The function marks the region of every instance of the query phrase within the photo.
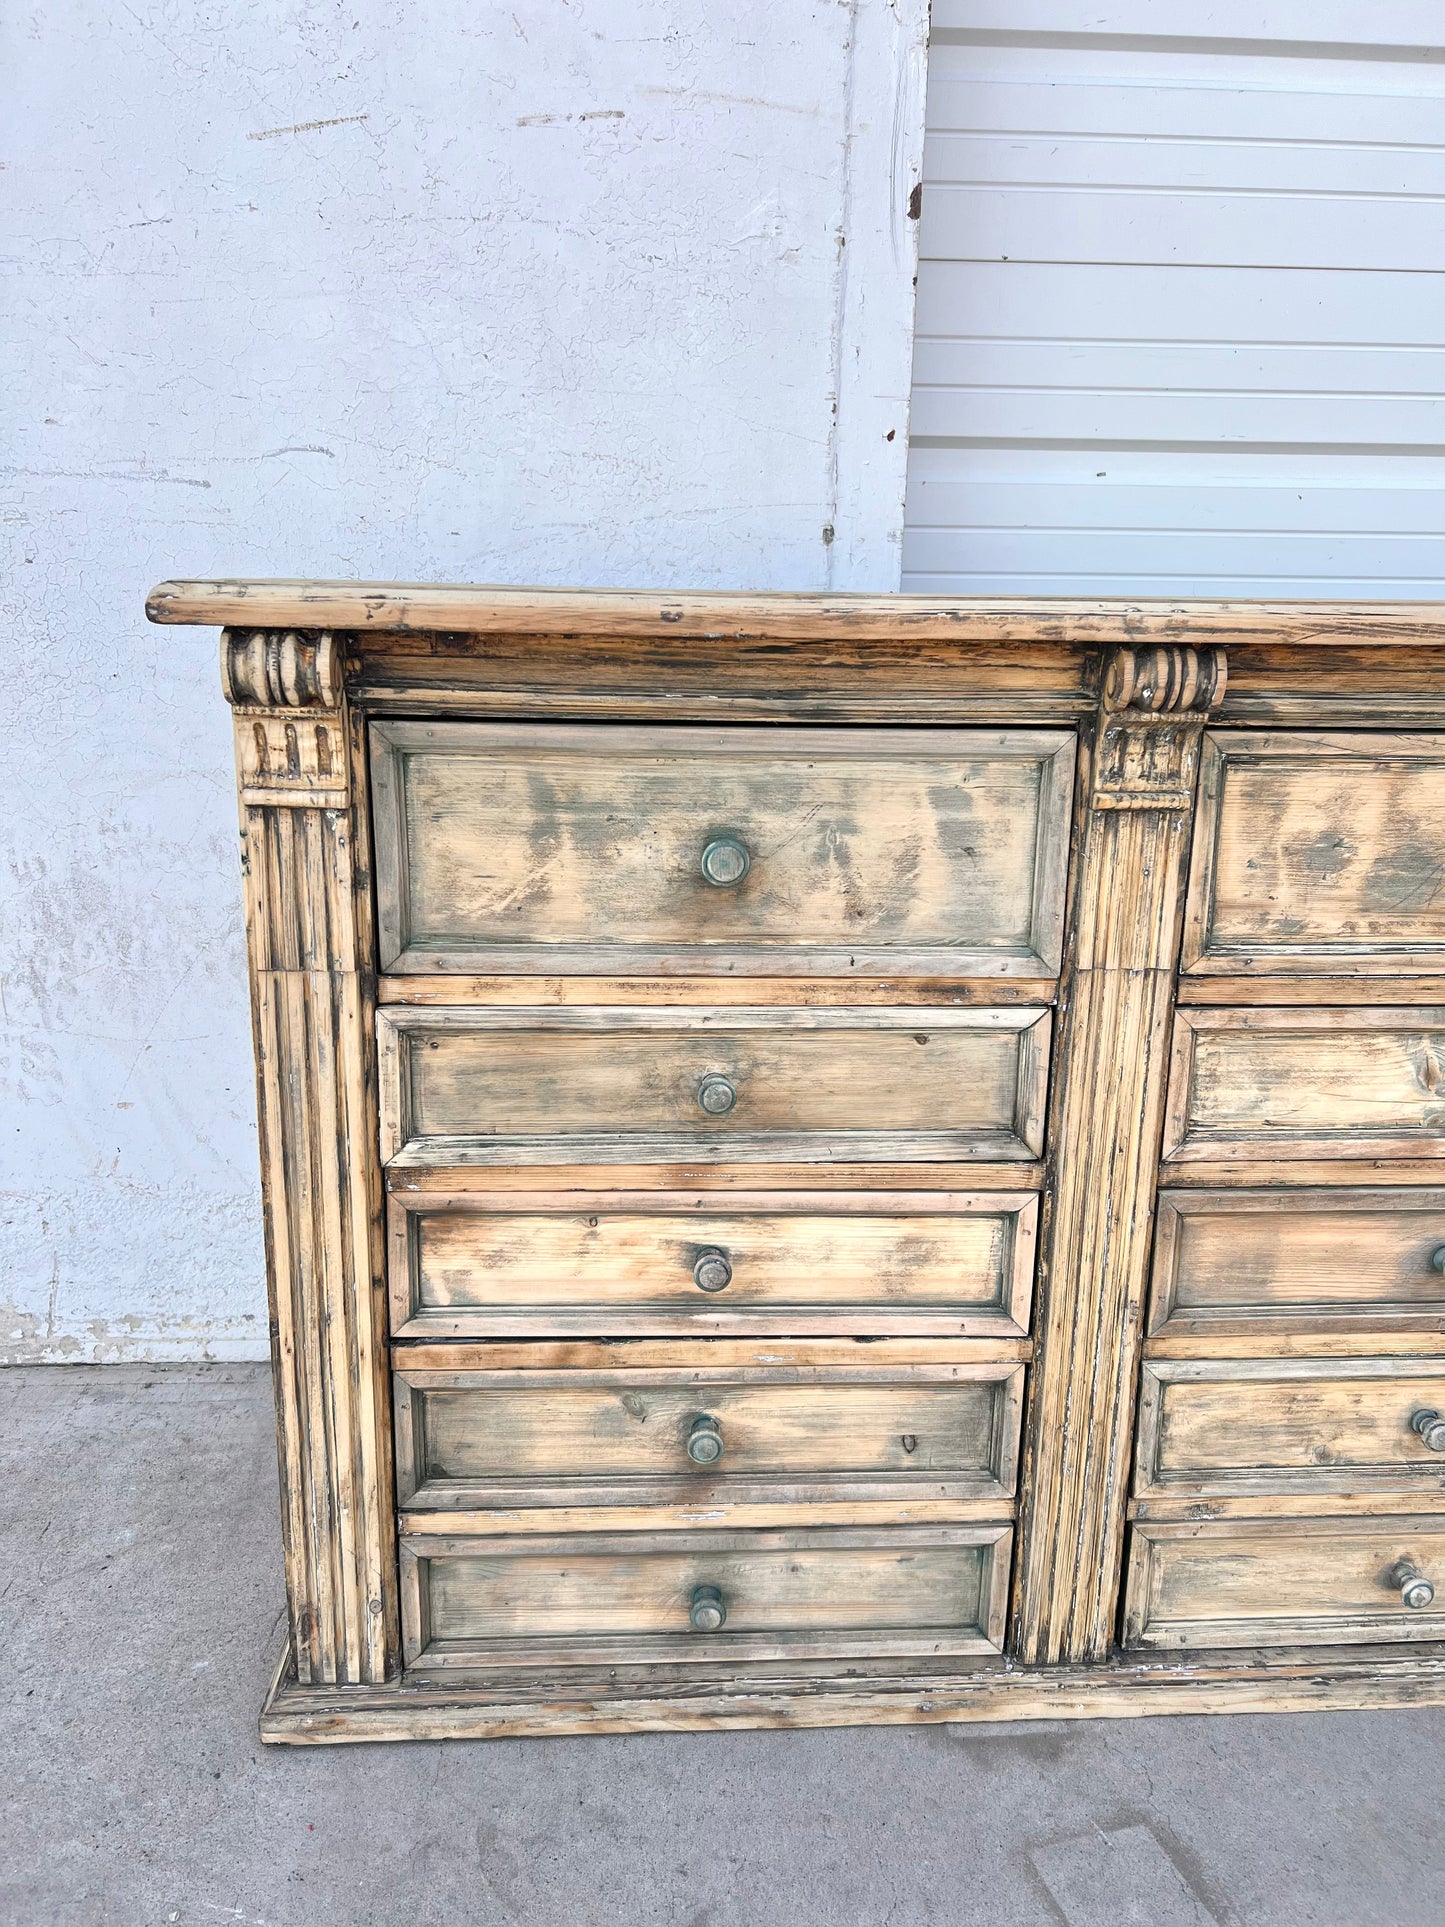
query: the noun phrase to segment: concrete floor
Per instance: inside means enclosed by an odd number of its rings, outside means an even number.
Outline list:
[[[399,1927],[434,1923],[558,1927],[1056,1927],[1440,1927],[1445,1920],[1445,1832],[1440,1812],[1445,1711],[536,1741],[263,1751],[253,1725],[281,1628],[269,1380],[262,1367],[44,1368],[0,1371],[0,1618],[8,1715],[0,1735],[0,1919],[9,1927]]]

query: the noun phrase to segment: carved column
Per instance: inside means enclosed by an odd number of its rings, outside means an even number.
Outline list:
[[[296,1673],[302,1683],[376,1683],[395,1670],[398,1642],[392,1478],[388,1424],[378,1124],[371,1044],[375,982],[364,740],[344,698],[338,650],[329,635],[231,630],[221,637],[222,682],[234,715],[258,1096],[258,1109],[287,1586]]]
[[[1080,1662],[1105,1656],[1113,1640],[1139,1359],[1141,1314],[1149,1258],[1190,825],[1205,717],[1223,694],[1226,671],[1222,650],[1115,648],[1105,662],[1100,704],[1081,756],[1081,795],[1072,891],[1073,963],[1062,983],[1058,1056],[1051,1107],[1052,1207],[1044,1235],[1017,1584],[1017,1648],[1026,1663]]]

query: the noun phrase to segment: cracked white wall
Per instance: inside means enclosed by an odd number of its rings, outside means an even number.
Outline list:
[[[146,588],[167,575],[241,574],[662,586],[894,588],[898,581],[915,239],[905,212],[921,151],[924,0],[742,0],[727,9],[687,0],[346,0],[257,0],[246,8],[177,0],[51,0],[11,9],[2,152],[9,201],[0,716],[5,899],[0,904],[1,1358],[235,1358],[265,1353],[265,1315],[228,724],[209,632],[149,629],[140,612]]]

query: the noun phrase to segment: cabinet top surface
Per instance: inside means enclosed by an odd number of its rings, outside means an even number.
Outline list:
[[[1445,644],[1445,604],[969,598],[898,594],[636,590],[239,579],[163,582],[147,597],[146,615],[157,623],[279,628],[637,637],[774,638],[802,640],[846,636],[857,639],[1102,645],[1139,642],[1369,647]]]

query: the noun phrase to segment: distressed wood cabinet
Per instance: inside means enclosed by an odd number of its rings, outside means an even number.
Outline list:
[[[155,621],[219,624],[239,776],[291,1631],[261,1729],[280,1742],[1406,1704],[1445,1701],[1445,617],[1428,608],[957,602],[918,597],[666,595],[218,581],[163,585],[148,605]]]

